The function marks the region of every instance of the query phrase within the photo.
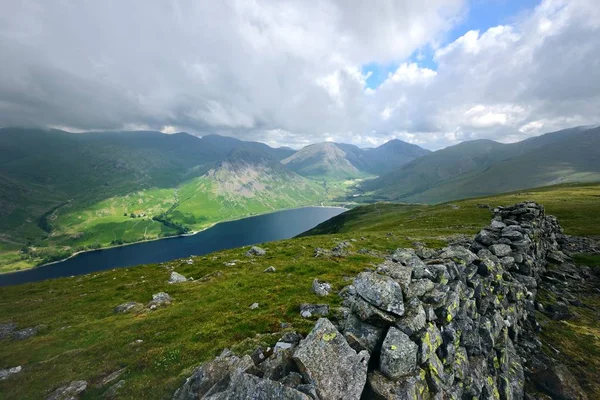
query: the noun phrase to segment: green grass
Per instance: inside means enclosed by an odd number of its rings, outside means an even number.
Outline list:
[[[21,327],[44,325],[37,337],[18,342],[3,342],[0,348],[0,368],[23,366],[23,372],[0,383],[0,399],[41,399],[55,388],[72,380],[83,379],[92,383],[84,398],[99,398],[106,388],[94,388],[94,384],[111,372],[127,366],[121,398],[130,399],[144,398],[153,399],[169,398],[196,365],[215,356],[225,347],[232,347],[239,352],[250,350],[259,343],[271,345],[276,341],[281,322],[289,322],[299,332],[308,333],[313,322],[300,319],[298,305],[304,302],[326,302],[334,306],[339,304],[339,297],[317,298],[310,290],[313,278],[330,281],[337,291],[348,284],[347,278],[377,264],[381,259],[367,255],[352,255],[345,258],[313,258],[314,247],[331,248],[342,240],[356,239],[352,243],[353,252],[365,248],[388,252],[417,240],[441,247],[450,238],[460,234],[472,234],[490,221],[491,213],[476,204],[503,205],[525,200],[535,200],[546,205],[548,212],[558,216],[567,233],[593,235],[600,235],[600,185],[591,185],[567,185],[493,197],[456,202],[457,209],[449,205],[415,206],[379,204],[355,209],[334,220],[336,233],[298,238],[265,244],[268,255],[252,259],[244,255],[245,249],[233,249],[195,258],[192,266],[179,259],[165,264],[196,281],[175,285],[167,284],[170,271],[156,264],[2,288],[0,292],[0,322],[16,322]],[[174,299],[173,304],[162,309],[134,314],[114,314],[111,309],[126,301],[149,302],[152,294],[166,290]],[[272,275],[262,271],[272,265],[278,270]],[[261,304],[258,310],[248,309],[253,302]],[[235,267],[223,264],[237,259]],[[144,341],[138,345],[131,345],[137,338]]]
[[[594,399],[600,398],[600,324],[597,311],[600,307],[600,295],[589,293],[584,293],[579,300],[588,307],[569,307],[570,311],[575,317],[564,321],[554,321],[541,313],[537,314],[538,321],[543,327],[540,335],[545,351],[555,358],[566,364],[581,383],[589,398]],[[575,258],[576,264],[590,266],[595,271],[596,279],[600,279],[600,255],[579,254]],[[550,299],[555,300],[553,294],[547,291],[540,294],[543,303],[547,305]],[[559,351],[558,355],[555,350]]]

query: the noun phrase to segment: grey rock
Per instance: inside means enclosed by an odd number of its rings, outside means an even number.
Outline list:
[[[300,313],[303,318],[310,318],[313,316],[327,316],[329,313],[329,305],[325,304],[314,304],[304,303],[300,305]]]
[[[255,376],[245,373],[239,373],[232,376],[231,381],[224,397],[226,399],[241,399],[264,400],[310,400],[310,397],[294,389],[287,387],[280,383],[267,379],[261,379]]]
[[[17,325],[14,323],[4,323],[0,324],[0,340],[6,338],[8,338],[12,336],[12,332],[16,329]]]
[[[349,313],[346,317],[342,324],[342,330],[346,339],[352,348],[357,351],[366,350],[371,354],[381,344],[382,336],[384,332],[383,328],[373,326],[364,322],[352,313]]]
[[[377,272],[389,276],[398,282],[403,290],[407,289],[411,282],[411,276],[414,268],[405,266],[401,264],[387,261],[379,265],[378,264]]]
[[[187,278],[181,274],[178,273],[174,271],[172,271],[168,283],[172,284],[177,283],[187,282]]]
[[[277,381],[291,373],[295,368],[295,364],[292,358],[295,346],[289,343],[279,342],[279,346],[284,346],[287,348],[279,347],[274,350],[272,355],[266,360],[259,365],[259,368],[262,373],[263,378]]]
[[[15,340],[24,340],[32,337],[37,335],[38,331],[38,327],[28,327],[30,328],[25,328],[20,330],[14,331],[12,334],[12,339]]]
[[[235,373],[244,372],[254,367],[254,363],[249,355],[242,358],[233,355],[226,349],[220,356],[196,368],[193,372],[191,376],[187,378],[185,382],[174,394],[173,400],[195,400],[202,398],[210,392],[216,393],[221,392],[227,389],[227,385],[224,387],[218,383],[225,381],[226,383],[231,374]]]
[[[442,338],[441,333],[436,325],[432,323],[429,323],[427,328],[421,337],[420,343],[420,352],[419,350],[420,357],[419,361],[421,364],[429,360],[430,356],[438,349],[443,342]]]
[[[362,351],[357,354],[349,345],[343,336],[327,318],[320,318],[314,328],[305,339],[301,341],[294,355],[294,359],[306,382],[314,384],[318,395],[321,400],[343,399],[360,399],[366,381],[369,356],[368,351]]]
[[[249,308],[253,310],[256,309],[260,308],[259,307],[259,304],[255,302],[256,303],[251,304]]]
[[[267,268],[262,272],[268,273],[272,273],[276,272],[276,269],[272,266],[271,266]]]
[[[452,260],[460,264],[467,265],[471,263],[477,259],[477,256],[469,250],[461,246],[450,246],[443,249],[441,255],[440,253],[440,258],[447,258]]]
[[[103,394],[104,399],[105,398],[113,398],[117,396],[119,389],[125,385],[125,380],[121,380],[116,383],[108,388]]]
[[[506,227],[506,224],[501,221],[493,220],[490,225],[493,228],[498,229],[502,229]]]
[[[143,308],[143,305],[139,303],[135,302],[131,301],[133,302],[129,302],[121,304],[115,307],[113,310],[114,313],[127,313],[134,310]]]
[[[412,268],[425,268],[425,265],[421,259],[419,258],[414,249],[410,248],[399,248],[394,252],[392,256],[392,260],[398,263],[401,263],[406,266]]]
[[[295,388],[300,385],[303,384],[303,379],[302,375],[296,372],[290,372],[289,374],[282,378],[282,379],[278,381],[285,386],[293,388]]]
[[[490,251],[495,255],[498,257],[503,257],[508,256],[510,255],[512,251],[510,246],[505,244],[494,244],[489,247]]]
[[[354,281],[354,285],[357,294],[372,305],[385,311],[400,316],[404,315],[404,308],[402,290],[399,284],[390,277],[371,272],[362,272]]]
[[[494,243],[498,238],[498,236],[494,233],[488,230],[483,229],[485,230],[482,230],[476,235],[475,240],[480,243],[484,245],[488,246]]]
[[[419,302],[417,305],[410,307],[406,310],[405,315],[398,320],[396,324],[398,328],[409,336],[422,329],[426,326],[427,318],[425,310],[422,304]]]
[[[85,381],[82,380],[78,381],[74,381],[64,386],[60,387],[54,391],[51,395],[46,398],[46,400],[74,400],[78,398],[80,394],[86,390],[88,383]]]
[[[395,380],[390,380],[378,371],[374,371],[368,374],[368,384],[370,392],[365,398],[396,400],[421,400],[430,398],[428,388],[426,382],[422,381],[419,375],[405,377]]]
[[[330,284],[326,282],[320,282],[316,279],[314,279],[312,283],[312,289],[314,293],[318,296],[325,297],[323,296],[328,296],[332,288]]]
[[[165,305],[167,305],[171,303],[172,299],[166,292],[158,292],[160,293],[153,294],[152,297],[150,304],[158,306]]]
[[[257,246],[253,246],[244,254],[247,256],[264,256],[266,253],[267,252],[263,249]]]
[[[413,280],[410,285],[408,289],[406,294],[408,298],[421,297],[435,288],[435,283],[428,279],[419,279],[417,280]]]
[[[0,369],[0,381],[4,380],[11,376],[12,375],[19,373],[22,371],[22,367],[20,366],[10,368],[6,369]]]
[[[395,379],[412,374],[416,369],[418,345],[411,341],[410,337],[398,329],[391,327],[388,332],[382,346],[380,365],[380,369],[388,378]]]
[[[397,316],[386,312],[372,305],[361,297],[357,295],[349,298],[346,303],[358,317],[364,321],[377,325],[381,325],[386,326],[392,324],[397,320]]]
[[[554,398],[568,400],[587,400],[588,398],[586,394],[582,389],[577,380],[568,369],[567,367],[561,364],[559,364],[533,374],[532,378],[534,383],[540,388],[551,395]]]

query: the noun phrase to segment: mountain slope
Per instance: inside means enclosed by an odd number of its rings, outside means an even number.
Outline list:
[[[322,178],[341,179],[348,179],[362,177],[367,175],[350,161],[351,159],[358,164],[357,153],[342,150],[339,145],[332,143],[320,143],[311,145],[305,147],[296,153],[282,161],[289,169],[303,176],[318,179]]]
[[[381,174],[393,171],[399,168],[403,165],[413,160],[426,155],[430,153],[430,151],[413,144],[407,143],[397,139],[393,139],[376,148],[365,150],[365,155],[368,171],[375,174]]]
[[[375,198],[413,202],[435,203],[450,200],[491,194],[564,182],[589,181],[600,180],[600,128],[588,129],[579,127],[547,134],[516,143],[504,144],[491,141],[477,141],[465,142],[430,154],[414,161],[389,174],[365,183],[362,187],[363,191],[372,192]]]
[[[66,255],[50,249],[60,247],[66,252],[116,243],[127,242],[174,234],[182,230],[184,226],[164,226],[150,218],[165,213],[178,202],[178,188],[186,183],[202,177],[218,163],[241,150],[265,154],[270,159],[270,166],[285,169],[277,160],[293,153],[292,149],[275,149],[263,144],[214,135],[200,138],[184,133],[170,135],[149,131],[121,132],[92,132],[77,134],[56,130],[5,128],[0,130],[0,250],[0,266],[8,262],[20,267],[22,259],[33,260],[49,260]],[[227,210],[232,203],[227,203],[206,219],[215,222],[221,214],[224,219],[268,209],[283,208],[314,203],[302,199],[318,197],[319,202],[324,200],[320,188],[313,188],[297,199],[297,193],[286,198],[277,193],[268,205]],[[194,218],[201,218],[208,208],[201,207],[190,211]],[[265,185],[262,196],[268,198],[267,192],[276,189],[276,185]],[[27,248],[28,253],[19,255],[18,250]],[[8,261],[3,258],[7,251],[11,254]],[[302,177],[296,176],[290,182],[296,182]]]
[[[371,174],[380,174],[392,171],[406,163],[429,153],[429,151],[408,143],[398,140],[393,140],[373,149],[362,149],[354,145],[328,142],[309,145],[281,162],[289,168],[301,175],[313,178],[346,179],[365,177]]]

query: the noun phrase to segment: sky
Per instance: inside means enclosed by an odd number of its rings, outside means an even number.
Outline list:
[[[600,124],[600,11],[597,0],[379,0],[371,2],[356,0],[221,0],[115,0],[95,1],[39,0],[0,0],[0,126],[52,127],[77,132],[93,130],[159,130],[165,133],[184,131],[200,136],[213,133],[297,148],[314,142],[333,141],[372,147],[396,138],[434,150],[466,140],[483,139],[511,142],[563,128]]]

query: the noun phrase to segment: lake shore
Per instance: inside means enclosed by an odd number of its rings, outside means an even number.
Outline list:
[[[59,264],[82,254],[98,252],[117,248],[130,246],[145,243],[179,238],[193,236],[212,228],[217,225],[222,223],[236,221],[248,218],[259,217],[283,211],[296,210],[310,207],[336,209],[350,210],[349,208],[338,206],[309,205],[305,206],[295,207],[274,210],[264,213],[249,215],[245,215],[234,218],[225,219],[211,223],[201,229],[183,234],[155,238],[114,245],[110,245],[96,249],[78,251],[65,258],[47,263],[31,266],[31,267],[13,271],[0,272],[0,277],[12,274],[17,274],[26,271],[42,267],[46,267],[55,264]]]

